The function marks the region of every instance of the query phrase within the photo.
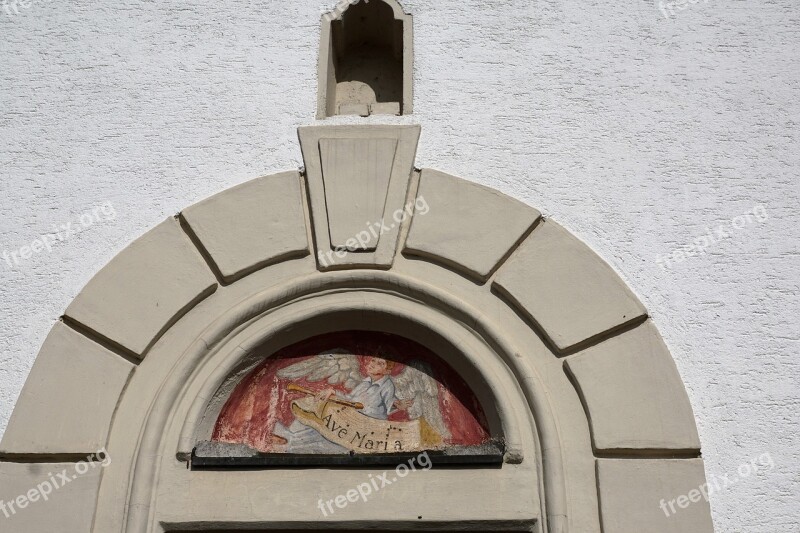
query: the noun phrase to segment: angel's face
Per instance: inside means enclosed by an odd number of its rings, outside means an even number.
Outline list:
[[[366,371],[369,377],[373,379],[378,379],[389,373],[388,368],[388,364],[386,360],[381,358],[376,357],[372,357],[367,360],[366,367]]]

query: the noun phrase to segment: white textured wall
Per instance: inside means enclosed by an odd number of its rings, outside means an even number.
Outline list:
[[[716,531],[773,533],[800,529],[800,416],[799,383],[800,187],[800,10],[796,0],[752,1],[700,0],[666,19],[653,0],[536,1],[416,0],[405,5],[415,16],[415,117],[424,126],[417,165],[440,169],[497,188],[540,209],[588,242],[622,274],[648,307],[672,351],[689,392],[699,426],[709,479],[727,476],[735,483],[712,496]],[[0,258],[0,432],[4,427],[45,334],[84,284],[128,243],[166,217],[207,196],[255,176],[301,166],[295,127],[314,122],[319,16],[333,5],[314,0],[276,2],[99,0],[91,2],[34,0],[6,13],[0,0],[0,250],[11,252],[107,201],[118,214],[12,267]],[[769,218],[749,223],[700,255],[665,270],[655,260],[761,204]],[[775,468],[741,479],[736,467],[765,453],[774,458]]]

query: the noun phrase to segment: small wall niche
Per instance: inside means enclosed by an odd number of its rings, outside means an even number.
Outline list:
[[[318,119],[338,115],[356,115],[365,116],[377,114],[392,115],[410,114],[412,110],[412,19],[395,0],[353,0],[343,8],[341,2],[334,11],[325,15],[322,21],[320,52]]]

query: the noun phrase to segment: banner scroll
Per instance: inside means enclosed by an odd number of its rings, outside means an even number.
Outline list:
[[[306,397],[292,402],[291,408],[298,421],[316,430],[326,439],[356,453],[393,453],[436,449],[442,446],[442,437],[422,418],[407,422],[382,420],[369,417],[350,407],[330,401],[320,402],[311,397]]]

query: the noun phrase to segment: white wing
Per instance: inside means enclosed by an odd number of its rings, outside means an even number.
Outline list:
[[[362,379],[359,362],[355,355],[342,349],[334,349],[283,368],[276,373],[279,378],[290,379],[298,379],[302,378],[314,382],[326,379],[330,385],[342,384],[349,390],[353,389]]]
[[[409,418],[414,419],[422,418],[441,435],[443,439],[447,439],[451,436],[443,420],[439,404],[439,393],[438,382],[432,377],[430,368],[424,363],[416,360],[409,365],[397,376],[393,378],[396,390],[396,395],[400,400],[411,399],[415,400],[408,410]]]

